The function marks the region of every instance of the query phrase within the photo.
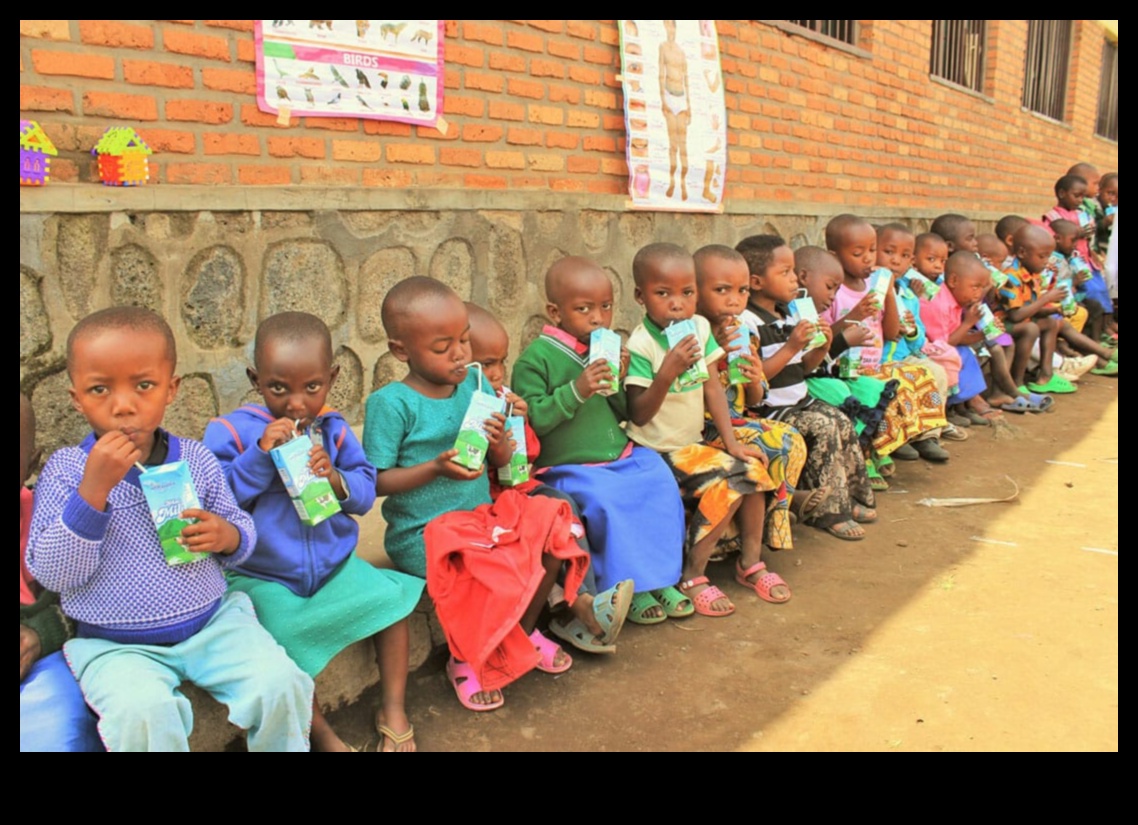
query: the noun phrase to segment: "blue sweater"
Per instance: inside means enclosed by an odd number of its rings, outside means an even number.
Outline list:
[[[257,544],[254,553],[237,568],[239,573],[280,583],[299,596],[311,596],[357,547],[359,527],[352,515],[364,515],[374,506],[376,473],[347,423],[338,412],[326,408],[316,419],[316,427],[322,431],[323,445],[343,481],[348,497],[340,503],[343,511],[312,527],[302,524],[270,455],[258,443],[272,417],[266,407],[248,404],[227,415],[210,421],[203,440],[218,458],[240,507],[252,514],[257,527]]]
[[[169,644],[189,638],[210,620],[227,588],[222,568],[242,564],[257,543],[253,520],[237,506],[215,457],[199,442],[170,436],[166,462],[187,461],[202,508],[231,522],[241,534],[240,548],[230,556],[212,554],[196,563],[167,566],[148,505],[139,484],[139,471],[133,468],[111,491],[104,511],[95,510],[77,493],[95,437],[92,433],[78,447],[64,447],[53,454],[39,477],[27,551],[27,564],[34,577],[47,588],[60,593],[63,612],[80,622],[80,634],[126,643]]]

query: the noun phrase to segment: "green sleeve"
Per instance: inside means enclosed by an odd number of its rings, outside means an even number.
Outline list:
[[[512,377],[514,392],[526,401],[529,407],[529,423],[539,438],[544,436],[566,422],[572,419],[584,403],[578,394],[572,381],[558,387],[551,387],[547,374],[542,374],[542,364],[536,359],[529,359],[522,357],[515,365]]]
[[[20,623],[34,630],[39,636],[41,647],[41,658],[59,650],[65,641],[73,635],[73,627],[71,622],[63,613],[60,607],[58,594],[45,590],[33,605],[21,606]]]

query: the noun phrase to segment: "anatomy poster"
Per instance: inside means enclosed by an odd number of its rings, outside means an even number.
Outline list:
[[[258,104],[261,110],[282,115],[337,116],[384,119],[429,126],[437,125],[442,103],[443,87],[443,20],[259,20],[255,22]]]
[[[653,210],[718,211],[722,209],[726,155],[726,118],[717,37],[713,20],[619,20],[630,189],[633,207]]]

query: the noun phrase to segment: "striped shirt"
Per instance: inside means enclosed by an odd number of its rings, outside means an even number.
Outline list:
[[[777,418],[777,408],[789,408],[801,405],[807,397],[807,386],[805,382],[805,370],[802,364],[804,350],[799,350],[776,376],[768,376],[769,389],[765,396],[763,406],[759,412],[765,417]],[[777,315],[751,303],[740,318],[760,340],[761,359],[765,362],[781,350],[789,339],[796,322],[786,316],[786,306],[776,305]]]

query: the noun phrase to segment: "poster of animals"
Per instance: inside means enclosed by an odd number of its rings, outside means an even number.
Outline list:
[[[620,46],[627,141],[626,148],[632,208],[700,212],[721,211],[726,167],[726,116],[716,28],[713,20],[620,20]]]
[[[258,108],[285,118],[290,115],[384,119],[436,127],[443,105],[443,20],[259,20],[255,22]]]

